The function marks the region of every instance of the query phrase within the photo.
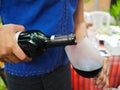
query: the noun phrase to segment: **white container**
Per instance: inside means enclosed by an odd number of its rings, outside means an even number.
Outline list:
[[[89,72],[97,70],[101,68],[102,68],[103,61],[102,57],[99,52],[93,45],[89,40],[87,37],[85,39],[76,45],[72,45],[68,46],[65,47],[66,52],[71,63],[75,69],[80,70],[85,72]]]

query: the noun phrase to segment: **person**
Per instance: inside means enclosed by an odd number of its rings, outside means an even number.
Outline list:
[[[29,57],[24,53],[16,42],[15,33],[19,31],[32,30],[39,30],[46,34],[46,35],[61,34],[65,34],[74,33],[76,34],[77,42],[80,42],[86,35],[86,24],[84,23],[83,14],[83,4],[84,0],[1,0],[0,15],[3,23],[4,24],[0,26],[0,59],[5,62],[5,68],[8,90],[72,90],[69,60],[68,59],[63,46],[59,47],[49,48],[46,52],[39,56],[35,57]],[[101,82],[97,83],[97,85],[102,85],[103,87],[106,85],[104,80],[101,79]],[[101,75],[96,78],[97,82],[100,76],[101,78]]]

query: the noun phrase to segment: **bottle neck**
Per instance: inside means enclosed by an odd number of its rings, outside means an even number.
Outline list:
[[[28,42],[32,44],[32,43],[35,44],[36,44],[41,47],[42,46],[46,47],[46,48],[59,46],[63,46],[76,44],[76,38],[74,34],[62,35],[58,35],[46,36],[38,31],[34,32],[35,31],[27,31],[25,32],[17,32],[16,35],[16,39],[19,43],[21,40],[21,42],[25,41],[23,42]],[[18,38],[19,36],[19,40]]]
[[[63,46],[76,44],[76,38],[74,34],[69,34],[67,35],[62,35],[56,36],[54,35],[50,36],[50,37],[46,42],[46,47],[50,47]]]

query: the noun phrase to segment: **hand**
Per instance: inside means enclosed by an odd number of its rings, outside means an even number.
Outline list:
[[[85,22],[81,23],[80,25],[76,25],[75,30],[75,32],[77,43],[80,43],[87,35],[87,26]]]
[[[87,33],[87,29],[93,25],[94,24],[90,23],[82,22],[81,24],[75,27],[75,31],[76,39],[78,43],[82,41],[81,40],[87,36],[88,36]]]
[[[103,90],[107,90],[107,89],[109,86],[109,80],[110,66],[110,61],[106,58],[104,58],[103,62],[103,66],[102,70],[99,75],[95,78],[95,84],[96,84],[98,88],[103,88]]]
[[[31,61],[31,58],[27,57],[24,52],[23,52],[19,46],[16,41],[15,34],[17,31],[24,31],[24,27],[20,25],[8,24],[4,25],[1,25],[0,28],[0,60],[5,61],[3,62],[14,63],[18,63],[22,61]]]

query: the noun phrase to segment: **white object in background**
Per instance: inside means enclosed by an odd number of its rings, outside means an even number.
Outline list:
[[[89,23],[90,21],[91,23],[90,13],[88,12],[84,12],[84,17],[85,21]]]
[[[98,49],[101,55],[102,56],[107,57],[111,56],[110,52],[105,48],[98,47],[97,49]]]
[[[110,14],[106,12],[102,11],[94,11],[90,13],[91,22],[93,23],[93,27],[95,28],[104,27],[108,28],[110,24]]]
[[[120,85],[119,84],[118,89],[120,89]]]
[[[106,90],[120,90],[120,89],[116,88],[109,88]]]
[[[85,38],[83,38],[85,39],[76,45],[74,45],[66,46],[65,48],[67,55],[70,61],[74,68],[75,68],[79,70],[87,71],[89,71],[87,72],[92,71],[102,68],[103,61],[102,57],[99,52],[92,44],[87,37]]]
[[[115,34],[120,33],[120,26],[110,26],[110,28],[113,34]]]
[[[105,41],[105,46],[109,51],[111,54],[112,55],[120,55],[120,36],[118,35],[112,35],[112,37],[111,35],[107,41]]]

